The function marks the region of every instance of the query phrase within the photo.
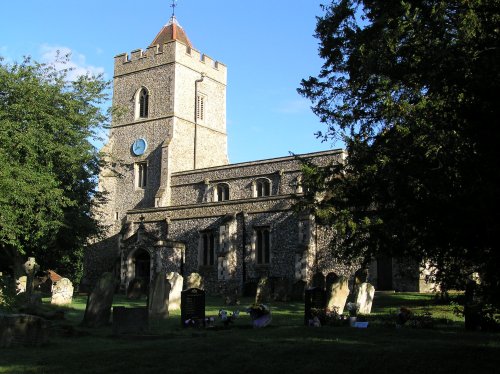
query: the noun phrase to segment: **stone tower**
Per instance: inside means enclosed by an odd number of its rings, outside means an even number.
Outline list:
[[[115,232],[119,231],[126,212],[131,209],[166,207],[170,205],[170,179],[171,173],[227,164],[226,103],[226,66],[195,50],[177,20],[172,16],[168,24],[163,27],[146,51],[140,49],[132,51],[130,56],[126,53],[115,56],[113,102],[114,114],[110,131],[109,141],[103,149],[110,166],[102,171],[100,177],[100,188],[108,193],[108,203],[102,209],[102,220],[115,227]]]

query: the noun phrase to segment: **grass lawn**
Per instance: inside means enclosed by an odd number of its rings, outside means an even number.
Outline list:
[[[114,337],[110,327],[98,329],[83,329],[76,326],[82,319],[86,298],[76,297],[71,308],[66,309],[66,320],[55,324],[55,331],[63,331],[57,326],[74,325],[79,333],[69,338],[55,333],[47,346],[34,348],[13,348],[0,350],[0,373],[224,373],[390,373],[495,373],[500,371],[500,334],[465,331],[461,319],[453,315],[451,305],[436,305],[431,294],[376,294],[373,313],[367,318],[370,324],[368,329],[327,326],[316,328],[303,326],[303,303],[275,303],[271,305],[273,317],[272,325],[262,329],[253,329],[247,314],[243,312],[231,329],[204,330],[186,329],[180,326],[180,313],[175,313],[164,322],[151,324],[152,336]],[[431,312],[434,320],[434,329],[395,328],[392,319],[401,306],[407,306],[417,313]],[[207,298],[206,315],[216,315],[222,304],[220,298]],[[117,295],[114,305],[145,306],[145,300],[132,303]],[[252,299],[243,299],[240,310],[251,304]]]

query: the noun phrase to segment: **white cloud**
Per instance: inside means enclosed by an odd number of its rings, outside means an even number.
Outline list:
[[[105,72],[103,67],[97,67],[87,64],[85,55],[72,51],[70,48],[62,46],[53,46],[45,44],[40,47],[41,62],[52,64],[58,69],[71,69],[68,74],[68,79],[74,80],[79,76],[89,74],[97,75]],[[69,56],[67,62],[65,56]]]

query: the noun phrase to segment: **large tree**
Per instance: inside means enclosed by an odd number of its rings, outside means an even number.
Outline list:
[[[91,143],[108,119],[102,107],[106,100],[108,83],[99,76],[81,76],[75,80],[68,79],[69,70],[57,69],[52,65],[38,63],[26,58],[22,63],[6,64],[0,62],[0,260],[4,269],[8,266],[15,273],[19,273],[19,265],[29,256],[35,256],[42,268],[52,268],[77,281],[81,273],[82,251],[88,237],[99,233],[99,226],[92,214],[91,206],[101,198],[95,194],[99,164],[98,154]]]
[[[467,276],[479,273],[490,302],[500,303],[500,250],[499,246],[500,220],[499,146],[500,90],[500,0],[357,1],[337,0],[323,7],[324,15],[318,18],[316,34],[320,41],[319,53],[325,62],[318,76],[303,80],[299,92],[312,100],[314,111],[326,125],[326,130],[318,135],[326,139],[339,138],[345,142],[348,156],[344,166],[320,170],[309,164],[304,181],[308,191],[304,205],[315,210],[320,218],[335,226],[344,239],[338,253],[346,258],[361,257],[367,260],[379,255],[408,256],[417,260],[428,260],[438,268],[437,279],[450,287],[463,287]]]

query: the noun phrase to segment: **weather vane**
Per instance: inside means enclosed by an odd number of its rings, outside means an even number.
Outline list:
[[[172,17],[175,17],[175,7],[177,6],[176,2],[177,4],[177,0],[172,0],[172,5],[170,6],[172,9]]]

